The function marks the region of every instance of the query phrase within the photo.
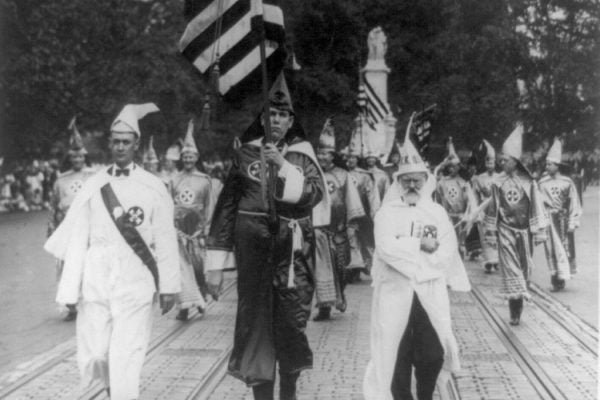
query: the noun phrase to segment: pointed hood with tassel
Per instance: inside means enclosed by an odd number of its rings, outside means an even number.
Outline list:
[[[199,152],[194,139],[194,124],[192,118],[188,123],[187,131],[185,137],[183,141],[183,145],[181,151],[182,155],[186,153],[192,153],[198,155]]]
[[[71,135],[69,141],[69,155],[73,155],[77,154],[86,155],[87,151],[84,146],[82,137],[77,127],[76,122],[76,117],[73,117],[69,124],[68,129],[71,130]]]
[[[555,138],[553,143],[548,152],[546,159],[547,162],[551,162],[556,164],[560,164],[562,161],[562,145],[561,141],[557,138]]]
[[[129,104],[125,105],[111,126],[111,132],[122,133],[134,133],[138,139],[141,138],[141,131],[138,122],[148,114],[161,111],[154,103],[146,103],[144,104]]]

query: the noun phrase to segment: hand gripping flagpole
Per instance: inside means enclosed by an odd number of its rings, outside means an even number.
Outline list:
[[[265,135],[265,140],[267,144],[273,142],[270,120],[270,112],[268,78],[266,55],[266,44],[265,46],[266,36],[264,26],[263,13],[261,12],[259,17],[255,17],[254,21],[258,24],[257,28],[260,35],[260,41],[259,45],[261,62],[263,105],[263,120]],[[263,193],[266,193],[266,199],[268,207],[269,221],[269,227],[272,234],[278,229],[278,222],[275,208],[274,193],[276,174],[275,167],[269,164],[266,182],[266,187],[263,187]],[[261,157],[261,168],[263,172],[267,172],[267,167],[265,163],[264,157]]]

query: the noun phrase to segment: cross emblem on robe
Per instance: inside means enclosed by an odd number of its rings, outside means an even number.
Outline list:
[[[448,190],[448,196],[452,199],[454,199],[458,197],[458,190],[454,187],[450,187]]]
[[[144,220],[144,213],[143,211],[140,207],[136,206],[132,206],[127,212],[128,216],[128,220],[134,225],[137,226],[141,225]]]
[[[513,204],[515,204],[519,202],[520,198],[520,194],[518,190],[514,188],[510,188],[506,193],[505,197],[508,203]]]
[[[76,193],[81,189],[83,184],[81,180],[74,180],[69,186],[69,191],[74,194]]]
[[[327,181],[328,192],[331,194],[335,191],[336,187],[334,182],[330,181]]]
[[[194,193],[190,188],[186,187],[180,192],[178,196],[181,203],[186,205],[190,205],[193,203],[194,197]]]

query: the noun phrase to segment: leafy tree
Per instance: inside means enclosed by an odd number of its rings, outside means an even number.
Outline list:
[[[598,45],[600,36],[600,9],[596,0],[528,0],[526,1],[511,1],[511,16],[528,53],[526,61],[520,67],[520,77],[524,82],[523,100],[524,114],[533,129],[533,139],[544,138],[550,141],[553,136],[564,136],[567,140],[567,146],[579,148],[597,145],[599,137],[598,127],[600,103],[600,49]]]
[[[167,117],[168,138],[183,130],[187,119],[183,115],[200,111],[205,90],[203,80],[199,79],[191,66],[177,54],[176,43],[184,25],[179,0],[146,1],[42,0],[4,1],[3,8],[11,13],[3,13],[14,25],[9,30],[16,33],[6,39],[7,61],[2,67],[2,87],[6,94],[4,132],[8,133],[4,145],[16,156],[38,156],[46,152],[58,141],[66,141],[66,127],[72,115],[78,115],[82,128],[106,131],[122,105],[128,102],[155,101]],[[166,148],[166,139],[157,141],[159,147]]]
[[[437,102],[440,108],[432,130],[433,161],[442,154],[447,136],[453,136],[458,147],[470,148],[483,136],[498,147],[517,119],[524,118],[532,128],[531,141],[567,132],[571,144],[584,147],[597,132],[599,91],[598,8],[594,0],[512,0],[505,2],[483,2],[475,0],[307,0],[300,2],[283,2],[289,43],[303,69],[287,74],[299,121],[314,140],[327,117],[334,114],[340,145],[346,144],[357,110],[355,103],[359,69],[366,61],[368,31],[381,25],[388,38],[387,63],[392,70],[388,80],[389,103],[399,120],[398,128],[402,132],[411,112]],[[3,108],[0,144],[5,156],[30,157],[44,155],[67,141],[66,127],[70,118],[76,114],[82,129],[105,132],[122,105],[128,102],[156,101],[165,116],[165,128],[154,139],[159,153],[184,132],[189,117],[199,119],[210,84],[178,53],[177,42],[185,27],[182,0],[77,0],[0,0],[0,98]],[[197,131],[201,153],[228,152],[233,135],[239,135],[251,122],[260,109],[260,93],[233,103],[212,100],[213,122],[211,128]],[[520,98],[516,80],[524,81],[527,95]]]
[[[349,114],[346,120],[357,114],[353,104],[358,83],[358,63],[365,63],[367,33],[376,26],[382,26],[388,38],[387,64],[392,70],[388,80],[389,103],[399,120],[399,128],[402,132],[411,112],[435,103],[439,105],[438,117],[433,127],[434,145],[440,153],[448,136],[453,136],[458,145],[470,147],[481,137],[488,137],[495,132],[507,133],[517,116],[518,99],[516,81],[516,72],[521,61],[520,44],[510,21],[507,7],[500,3],[465,0],[456,1],[410,0],[401,2],[380,0],[356,0],[342,5],[334,1],[305,1],[293,23],[294,44],[300,63],[307,67],[297,82],[298,91],[302,104],[320,112],[320,120],[333,111]],[[398,106],[404,111],[398,115]]]

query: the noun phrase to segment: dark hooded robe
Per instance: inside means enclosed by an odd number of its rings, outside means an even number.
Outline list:
[[[324,184],[317,165],[312,147],[304,139],[299,125],[294,124],[280,144],[280,149],[287,163],[285,168],[301,172],[302,180],[281,177],[281,169],[277,178],[275,192],[275,204],[278,222],[273,234],[269,228],[268,208],[263,199],[261,185],[260,150],[264,139],[258,118],[241,139],[243,143],[238,150],[231,170],[217,202],[207,243],[207,249],[233,251],[237,267],[238,308],[235,327],[234,344],[228,368],[229,373],[251,386],[275,380],[275,365],[277,361],[281,373],[293,373],[312,367],[313,357],[305,332],[314,290],[313,239],[311,215],[313,209],[321,200],[324,195]],[[292,251],[294,225],[302,232],[303,240],[300,250]],[[294,199],[286,199],[286,189],[292,185],[296,186]],[[293,287],[288,286],[289,268],[293,261]]]

